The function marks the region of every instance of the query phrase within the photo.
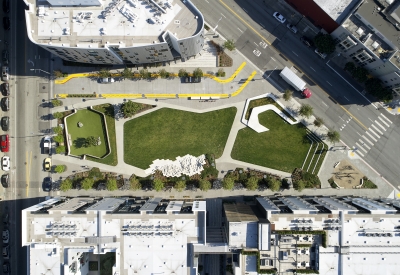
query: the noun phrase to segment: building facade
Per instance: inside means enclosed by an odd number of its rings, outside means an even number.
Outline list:
[[[195,56],[201,51],[204,45],[204,18],[200,11],[188,0],[86,0],[42,0],[24,0],[28,8],[25,12],[28,37],[34,43],[67,61],[94,64],[124,64],[129,65],[155,63],[160,63],[180,59],[185,60]]]

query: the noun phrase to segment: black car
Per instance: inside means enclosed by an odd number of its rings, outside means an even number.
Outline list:
[[[3,50],[2,53],[2,59],[4,63],[4,65],[8,65],[9,63],[9,54],[8,50]]]
[[[299,39],[308,47],[312,47],[313,46],[313,42],[309,39],[306,37],[304,36]]]
[[[52,187],[52,178],[50,177],[45,177],[43,183],[43,190],[46,192],[50,192]]]
[[[6,17],[3,18],[3,26],[5,30],[10,30],[10,18],[6,16]]]
[[[1,183],[4,188],[8,188],[9,186],[9,174],[3,174],[1,177]]]
[[[1,100],[0,104],[3,111],[9,111],[9,98],[7,97],[3,97]]]
[[[10,4],[9,0],[3,0],[3,11],[4,13],[8,13],[10,10]]]
[[[3,265],[3,274],[7,274],[6,275],[10,274],[10,263],[8,262],[4,262]]]
[[[9,213],[7,212],[3,214],[3,223],[4,225],[8,225],[9,221]]]
[[[7,116],[3,117],[1,119],[1,127],[3,131],[8,131],[9,129],[9,117]]]
[[[9,83],[2,83],[1,85],[1,89],[3,96],[9,96],[10,94]]]

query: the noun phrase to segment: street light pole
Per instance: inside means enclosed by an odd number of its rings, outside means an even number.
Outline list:
[[[217,22],[215,27],[213,29],[215,35],[216,31],[216,30],[218,26],[218,24],[222,18],[222,16]]]
[[[48,72],[41,69],[30,69],[31,71],[35,71],[36,73],[36,70],[40,70],[39,71],[49,74],[50,75],[52,74]]]
[[[267,77],[268,79],[272,73],[277,69],[277,65]]]

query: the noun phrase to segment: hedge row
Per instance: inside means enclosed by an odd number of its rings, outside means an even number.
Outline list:
[[[67,97],[75,97],[86,98],[84,97],[89,98],[93,98],[97,96],[94,94],[68,94]]]

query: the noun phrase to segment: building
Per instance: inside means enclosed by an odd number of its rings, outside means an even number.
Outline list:
[[[164,200],[160,198],[145,199],[128,197],[124,198],[101,198],[79,197],[74,198],[56,197],[47,200],[22,211],[22,246],[28,246],[28,272],[33,275],[44,274],[58,274],[63,275],[82,274],[100,274],[96,271],[91,273],[90,270],[98,270],[108,264],[110,274],[130,275],[153,274],[197,275],[197,257],[194,252],[194,246],[204,246],[206,239],[206,203],[202,201],[195,201],[191,202]]]
[[[185,60],[195,56],[200,52],[204,44],[204,18],[198,9],[188,0],[69,0],[24,0],[28,8],[25,12],[28,37],[34,43],[67,61],[95,64],[124,64],[129,65],[155,63],[160,63],[180,59]]]
[[[400,200],[384,199],[371,199],[360,197],[270,196],[265,197],[257,197],[255,203],[248,203],[224,204],[226,234],[230,250],[241,250],[240,256],[232,264],[235,275],[244,274],[257,275],[258,271],[276,271],[280,274],[290,274],[297,270],[316,270],[321,274],[335,275],[342,274],[350,275],[355,274],[398,274],[400,264],[398,260],[400,252]]]

